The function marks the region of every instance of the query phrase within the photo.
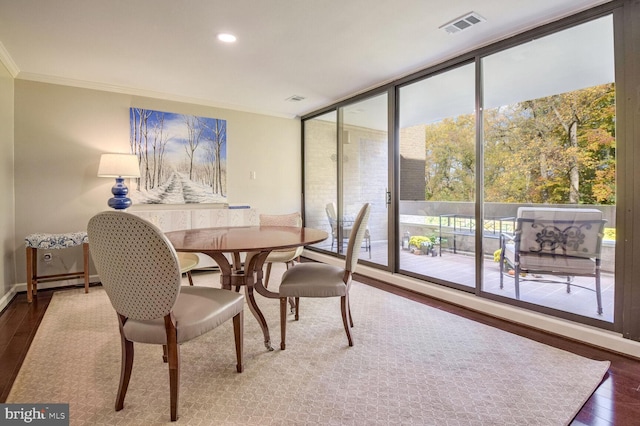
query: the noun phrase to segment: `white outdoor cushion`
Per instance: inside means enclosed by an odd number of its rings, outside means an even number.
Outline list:
[[[560,263],[557,259],[546,260],[546,256],[538,256],[538,252],[550,255],[565,257],[570,264],[574,266],[573,258],[591,259],[599,256],[602,236],[602,211],[595,209],[561,208],[521,207],[518,211],[520,237],[521,264],[523,268],[526,262],[537,267],[548,264]],[[523,260],[524,255],[539,258],[534,260]]]
[[[521,253],[520,258],[520,269],[530,271],[544,271],[548,273],[556,272],[570,275],[574,274],[595,273],[595,261],[590,258],[580,258],[545,254],[525,253]],[[505,244],[505,256],[511,265],[515,264],[515,246],[512,244]]]

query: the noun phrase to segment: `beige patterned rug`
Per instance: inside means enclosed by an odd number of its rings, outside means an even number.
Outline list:
[[[232,321],[181,347],[182,365],[178,424],[205,425],[567,425],[601,381],[610,363],[590,360],[354,282],[351,295],[355,346],[349,349],[342,325],[338,299],[303,299],[300,322],[288,322],[287,351],[266,352],[258,325],[249,310],[245,308],[245,372],[236,374]],[[7,402],[70,403],[71,425],[148,425],[169,423],[168,374],[159,347],[137,344],[133,372],[123,411],[117,412],[113,409],[120,371],[120,345],[116,317],[102,288],[92,288],[88,295],[81,289],[55,293]],[[274,346],[279,348],[278,301],[258,298],[270,327]],[[209,274],[197,279],[213,279]]]

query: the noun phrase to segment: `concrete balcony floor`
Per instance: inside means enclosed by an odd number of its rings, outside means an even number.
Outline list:
[[[595,279],[591,277],[577,277],[573,278],[570,294],[566,292],[565,277],[549,276],[540,276],[536,278],[528,276],[520,282],[520,300],[534,304],[613,323],[614,307],[614,273],[601,272],[601,287],[603,314],[598,316],[595,288]],[[419,255],[400,250],[400,271],[406,271],[425,276],[425,281],[430,278],[457,283],[471,288],[475,287],[476,274],[474,255],[458,251],[455,255],[452,251],[443,249],[441,256]],[[483,291],[509,298],[515,299],[514,277],[506,275],[503,279],[504,287],[500,290],[500,277],[499,266],[492,258],[486,257],[483,266]],[[363,247],[359,259],[385,265],[387,265],[387,241],[373,241],[372,246],[371,259]],[[330,251],[330,245],[325,244],[319,247]],[[544,282],[553,280],[558,282]]]

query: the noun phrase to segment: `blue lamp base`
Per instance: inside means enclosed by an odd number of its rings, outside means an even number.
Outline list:
[[[114,196],[108,200],[108,206],[114,209],[119,210],[124,210],[132,205],[131,199],[127,197],[129,191],[127,187],[124,183],[124,178],[120,177],[116,177],[116,184],[113,186],[111,191]]]

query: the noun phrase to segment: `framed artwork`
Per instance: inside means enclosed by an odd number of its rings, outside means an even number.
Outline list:
[[[227,184],[226,153],[227,125],[226,120],[135,108],[130,108],[130,151],[138,156],[141,178],[132,179],[129,196],[136,204],[182,204],[205,203],[227,203]]]

